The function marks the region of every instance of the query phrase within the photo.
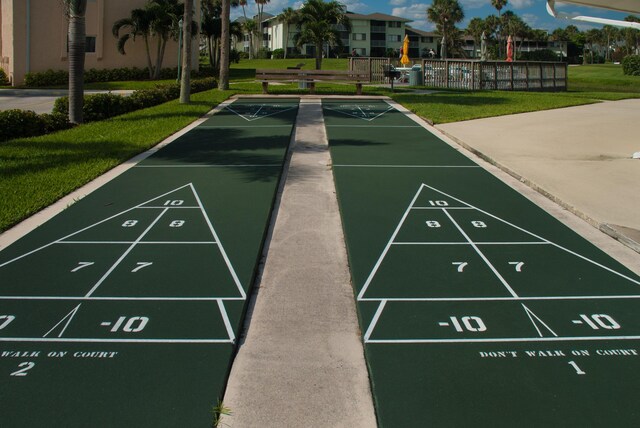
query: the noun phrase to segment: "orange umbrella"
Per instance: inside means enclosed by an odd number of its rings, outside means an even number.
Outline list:
[[[508,62],[512,62],[513,60],[513,40],[511,36],[509,36],[507,42],[507,56],[506,61]]]
[[[408,58],[409,40],[408,35],[405,35],[405,37],[403,41],[402,52],[402,56],[400,60],[400,61],[403,65],[407,65],[410,61],[409,56]]]

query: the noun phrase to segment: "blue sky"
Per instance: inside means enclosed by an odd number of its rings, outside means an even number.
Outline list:
[[[430,31],[435,28],[426,18],[426,10],[431,4],[431,0],[414,1],[406,0],[339,0],[352,12],[366,14],[377,12],[398,16],[413,20],[410,24],[415,28]],[[559,27],[565,27],[570,24],[575,25],[582,30],[602,27],[596,24],[578,23],[560,19],[556,19],[547,14],[545,0],[509,0],[507,7],[503,10],[512,10],[521,17],[532,27],[538,29],[552,30]],[[459,0],[465,13],[465,19],[459,27],[464,28],[470,19],[474,17],[484,18],[491,14],[498,14],[492,6],[490,0]],[[612,12],[594,8],[565,6],[556,2],[556,9],[567,14],[584,15],[615,19],[622,19],[629,14]],[[298,0],[272,0],[265,7],[265,12],[277,14],[287,7],[299,8],[304,1]],[[247,8],[247,16],[258,14],[255,3],[249,0]],[[242,15],[242,8],[232,9],[232,20]]]

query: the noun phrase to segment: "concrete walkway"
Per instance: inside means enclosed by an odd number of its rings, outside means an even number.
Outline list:
[[[575,214],[639,252],[640,244],[640,160],[631,158],[632,154],[640,150],[640,140],[637,135],[637,127],[640,116],[640,99],[598,103],[597,104],[440,125],[436,127],[457,142],[539,191]]]
[[[320,101],[303,99],[300,107],[292,155],[262,276],[253,298],[255,305],[249,315],[247,331],[233,364],[224,402],[234,415],[223,420],[224,426],[237,427],[376,427],[376,422],[348,267],[348,263],[335,191]]]
[[[18,109],[23,110],[31,110],[38,114],[51,113],[56,99],[60,97],[68,95],[68,91],[64,89],[0,89],[0,110]],[[132,90],[116,90],[112,91],[98,90],[87,90],[84,94],[92,94],[109,92],[122,95],[127,95],[133,92]]]

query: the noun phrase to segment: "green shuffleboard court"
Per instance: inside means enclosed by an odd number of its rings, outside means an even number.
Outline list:
[[[255,100],[234,102],[186,134],[72,206],[0,253],[0,427],[58,426],[63,427],[211,427],[213,407],[222,396],[260,255],[298,108],[298,100]]]
[[[383,101],[325,100],[323,107],[353,281],[379,424],[384,427],[516,426],[640,426],[640,278],[418,124]]]

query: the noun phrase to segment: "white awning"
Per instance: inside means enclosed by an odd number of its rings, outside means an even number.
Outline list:
[[[640,13],[640,0],[563,0],[561,3],[593,7],[622,12],[626,12],[636,14]],[[597,23],[600,24],[631,28],[640,29],[640,23],[586,16],[574,16],[563,13],[560,13],[555,10],[555,0],[547,0],[547,10],[550,15],[556,18]]]

